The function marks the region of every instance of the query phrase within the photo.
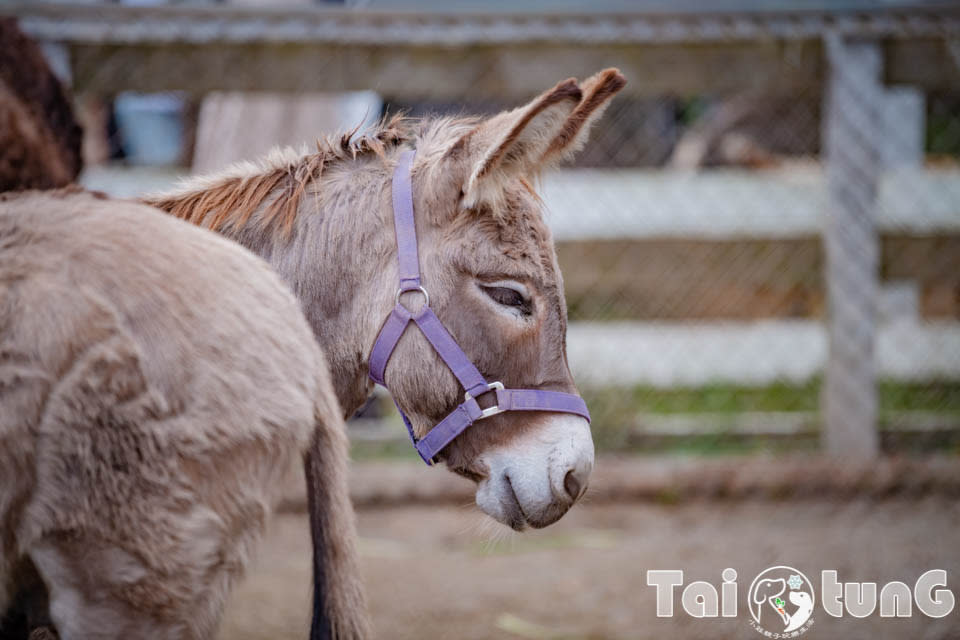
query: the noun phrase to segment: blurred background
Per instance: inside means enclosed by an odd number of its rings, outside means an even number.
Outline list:
[[[488,524],[471,506],[472,486],[447,473],[422,467],[386,394],[378,394],[352,423],[354,487],[372,614],[381,638],[552,638],[753,637],[744,606],[737,620],[657,619],[647,569],[683,568],[686,578],[719,584],[724,567],[739,571],[741,599],[754,574],[772,564],[789,564],[807,572],[818,586],[821,569],[837,569],[841,580],[912,583],[927,569],[941,568],[960,583],[960,255],[960,4],[927,0],[714,0],[473,1],[403,0],[166,2],[142,1],[0,4],[0,14],[16,17],[66,88],[82,133],[80,183],[125,198],[170,185],[178,177],[257,157],[277,144],[309,144],[326,133],[370,125],[384,114],[492,113],[520,104],[562,79],[618,66],[629,80],[574,162],[544,176],[541,188],[567,288],[570,366],[592,412],[598,464],[586,502],[547,530],[517,535]],[[308,545],[301,488],[293,485],[272,530],[258,566],[235,594],[224,625],[223,638],[303,638],[308,625]],[[830,618],[819,609],[815,637],[960,637],[960,612],[942,619]]]

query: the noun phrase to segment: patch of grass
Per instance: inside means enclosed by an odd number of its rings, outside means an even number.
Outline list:
[[[614,415],[626,410],[635,415],[639,413],[669,414],[678,413],[740,413],[747,412],[818,411],[822,379],[814,378],[803,384],[778,383],[757,387],[753,387],[719,384],[688,388],[679,387],[665,389],[640,385],[630,388],[605,388],[584,390],[583,395],[589,406]],[[946,413],[960,413],[960,381],[949,381],[922,383],[907,383],[883,381],[877,385],[881,412],[904,411],[926,411]]]
[[[733,456],[753,454],[773,455],[816,451],[819,445],[818,437],[807,435],[788,437],[751,436],[747,437],[723,433],[717,433],[671,438],[631,438],[626,446],[611,448],[605,444],[602,434],[598,435],[595,428],[594,437],[597,449],[606,452],[650,454],[667,454],[685,456]]]
[[[582,391],[589,407],[600,407],[605,413],[608,407],[616,413],[626,410],[635,415],[641,413],[668,414],[681,413],[735,413],[769,411],[817,411],[820,381],[815,379],[804,384],[798,385],[779,383],[761,387],[748,387],[720,384],[691,388],[673,388],[665,389],[647,386],[636,386],[628,389],[607,387]]]
[[[955,415],[960,413],[960,381],[950,381],[910,384],[886,381],[879,384],[878,389],[881,413],[895,411],[925,411]]]
[[[700,387],[663,389],[647,386],[637,386],[630,388],[607,388],[582,390],[593,417],[592,427],[597,448],[606,451],[666,451],[696,455],[763,452],[768,453],[813,449],[817,446],[816,431],[788,437],[764,436],[745,436],[717,431],[680,438],[664,438],[646,437],[638,442],[636,428],[643,415],[700,414],[731,415],[754,412],[801,412],[818,414],[822,379],[816,378],[801,384],[780,383],[758,387],[749,387],[719,384]],[[893,415],[899,412],[925,412],[960,421],[960,381],[946,381],[912,384],[882,380],[878,385],[881,424],[888,423]]]
[[[405,430],[399,433],[404,436],[403,439],[376,441],[365,441],[351,440],[350,457],[354,460],[407,460],[422,463],[419,456],[407,438]],[[403,429],[402,425],[398,428]]]

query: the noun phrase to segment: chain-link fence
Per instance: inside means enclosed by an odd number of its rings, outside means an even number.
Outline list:
[[[135,13],[35,9],[22,20],[71,73],[86,127],[87,183],[126,195],[163,185],[172,173],[212,169],[280,143],[298,143],[402,109],[414,116],[449,113],[495,113],[566,77],[610,65],[623,67],[631,84],[611,107],[574,163],[544,176],[541,187],[563,270],[570,316],[569,355],[574,374],[593,411],[595,436],[600,449],[717,451],[816,448],[868,454],[876,450],[952,449],[960,443],[960,97],[957,14],[947,11],[780,14],[748,10],[716,14],[597,16],[489,14],[404,15],[345,13],[307,20],[297,7],[261,14],[176,3],[177,10]],[[391,449],[404,432],[388,420],[357,426],[358,451]],[[365,93],[316,92],[325,82]],[[173,170],[137,168],[158,162],[173,165]],[[165,87],[182,90],[160,94],[142,91]],[[254,93],[210,92],[241,87]]]
[[[381,637],[534,638],[751,637],[746,612],[748,579],[765,567],[788,563],[810,573],[836,567],[844,580],[912,583],[927,569],[945,568],[953,586],[960,564],[953,533],[960,523],[960,224],[960,8],[932,0],[891,0],[879,8],[858,0],[818,3],[723,0],[706,12],[688,2],[593,0],[587,14],[574,0],[485,3],[456,11],[433,0],[371,0],[340,7],[304,2],[141,2],[0,5],[42,46],[51,64],[71,86],[85,134],[83,185],[127,197],[164,188],[181,176],[256,157],[278,144],[297,145],[404,110],[412,117],[458,113],[491,114],[520,104],[565,78],[619,66],[630,83],[614,100],[575,161],[542,175],[539,187],[562,267],[569,313],[568,356],[575,379],[590,408],[598,458],[586,499],[548,529],[505,540],[472,521],[475,485],[446,472],[426,475],[387,396],[381,389],[350,424],[354,460],[351,491],[359,514],[360,548],[372,613]],[[235,593],[221,633],[228,638],[291,638],[306,635],[308,548],[301,482],[288,490],[258,570]],[[660,620],[644,570],[669,566],[716,585],[727,566],[740,572],[740,619],[695,620],[682,614]],[[817,637],[956,637],[957,618],[828,618],[817,605]]]

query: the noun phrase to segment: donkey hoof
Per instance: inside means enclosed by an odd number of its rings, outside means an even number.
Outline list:
[[[59,635],[53,626],[41,626],[33,629],[30,633],[28,640],[59,640]]]

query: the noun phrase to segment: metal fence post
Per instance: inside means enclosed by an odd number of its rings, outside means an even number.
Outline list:
[[[836,34],[828,34],[825,41],[829,75],[825,100],[823,139],[824,143],[828,197],[828,208],[823,233],[828,310],[827,321],[829,353],[821,399],[823,422],[822,442],[828,454],[861,457],[875,456],[879,449],[877,397],[874,356],[879,288],[879,247],[874,218],[877,187],[881,165],[882,112],[883,88],[881,83],[882,53],[878,43],[846,40]]]

